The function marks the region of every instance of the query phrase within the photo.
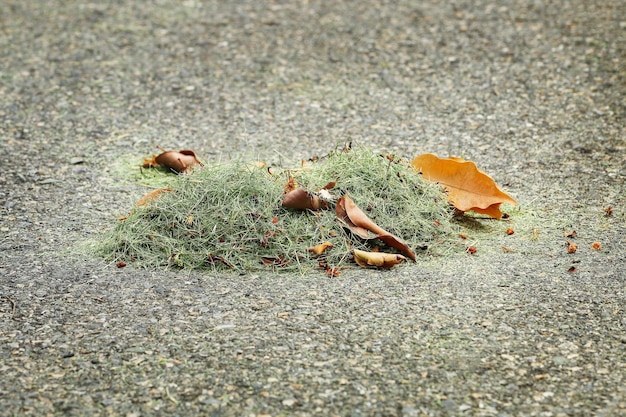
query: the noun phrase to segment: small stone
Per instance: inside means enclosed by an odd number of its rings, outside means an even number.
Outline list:
[[[445,409],[450,410],[457,410],[458,408],[457,404],[452,400],[451,399],[447,399],[443,401],[442,400],[442,405]]]
[[[464,412],[471,409],[472,407],[470,405],[466,404],[463,404],[459,406],[459,410],[460,412]]]
[[[401,416],[404,417],[417,417],[419,414],[418,410],[414,405],[410,404],[404,404],[401,409]]]
[[[287,407],[291,407],[295,405],[297,401],[296,399],[292,398],[287,398],[289,399],[284,399],[282,402],[283,405]]]
[[[39,183],[43,185],[56,183],[60,181],[59,180],[52,178],[48,178],[41,180]]]

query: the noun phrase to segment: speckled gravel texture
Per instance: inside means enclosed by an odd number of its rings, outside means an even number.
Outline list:
[[[162,416],[617,416],[626,414],[626,62],[626,3],[620,0],[334,1],[149,1],[3,0],[0,5],[0,410],[3,416],[85,415]],[[242,276],[114,268],[95,258],[74,255],[76,245],[104,233],[146,189],[121,176],[118,162],[151,155],[156,146],[194,149],[207,160],[247,154],[274,164],[319,155],[348,141],[409,157],[425,152],[462,156],[476,162],[522,204],[508,222],[476,221],[470,238],[478,253],[427,259],[386,272],[350,270],[338,277],[261,274]],[[567,238],[579,246],[576,254],[566,252]],[[507,237],[503,230],[512,225],[517,233]]]

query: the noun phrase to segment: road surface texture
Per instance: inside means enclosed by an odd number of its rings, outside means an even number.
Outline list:
[[[0,408],[5,416],[103,415],[120,416],[617,416],[626,414],[626,2],[619,0],[595,1],[436,0],[154,1],[4,0],[0,5]],[[95,257],[75,254],[79,246],[109,230],[147,189],[128,177],[129,163],[157,152],[155,144],[171,149],[193,149],[207,161],[248,154],[271,163],[299,161],[351,142],[409,158],[427,152],[472,159],[520,203],[505,222],[477,220],[470,226],[468,240],[478,251],[422,260],[387,272],[355,269],[334,278],[266,273],[238,275],[114,267]],[[579,246],[575,253],[567,253],[567,240]]]

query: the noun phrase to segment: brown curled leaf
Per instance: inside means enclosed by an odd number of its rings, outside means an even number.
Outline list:
[[[336,210],[338,217],[342,220],[346,221],[348,225],[352,224],[358,228],[367,230],[377,234],[390,234],[375,223],[359,208],[349,196],[345,195],[338,200]],[[361,237],[362,233],[356,233]],[[342,216],[338,216],[341,211]]]
[[[412,250],[398,237],[388,232],[371,220],[354,202],[349,196],[344,195],[337,201],[336,208],[336,215],[340,221],[353,233],[361,238],[369,240],[374,239],[379,239],[389,246],[393,247],[414,261],[417,257]],[[371,231],[375,235],[369,235]]]
[[[346,196],[342,196],[337,202],[336,207],[336,215],[340,222],[348,228],[353,233],[363,239],[370,239],[369,229],[356,225],[353,221],[348,214],[346,207],[346,199],[350,198]]]
[[[166,151],[155,157],[154,160],[158,165],[163,166],[177,173],[188,173],[195,165],[204,166],[198,159],[194,151],[190,150],[181,150],[179,151]]]
[[[328,249],[334,247],[334,245],[330,242],[327,241],[320,244],[307,248],[307,249],[312,255],[317,256],[321,255],[322,254]]]
[[[391,254],[380,252],[370,252],[354,249],[353,252],[356,263],[363,267],[379,267],[388,269],[402,262],[406,259],[404,256],[397,254]]]
[[[319,198],[316,194],[310,193],[301,188],[299,188],[285,194],[283,198],[282,207],[305,210],[309,209],[315,211],[321,209],[326,209],[328,206],[326,202]]]
[[[382,241],[387,245],[396,249],[407,256],[414,261],[416,260],[416,256],[412,250],[399,238],[394,235],[390,234],[382,234],[375,237]]]

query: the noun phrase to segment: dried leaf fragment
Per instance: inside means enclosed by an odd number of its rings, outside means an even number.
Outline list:
[[[370,252],[354,249],[353,252],[354,258],[357,264],[363,267],[379,267],[388,269],[402,262],[406,259],[404,256],[397,254],[391,254],[379,252]]]
[[[158,164],[155,160],[155,159],[157,155],[154,155],[149,158],[145,158],[142,165],[143,168],[154,168],[158,166]]]
[[[329,190],[335,187],[336,185],[336,181],[332,181],[328,183],[323,187],[322,186],[322,190]]]
[[[320,244],[307,248],[307,249],[312,255],[317,256],[321,255],[322,254],[328,249],[334,247],[334,246],[331,242],[327,241]]]
[[[212,254],[209,254],[206,260],[207,263],[213,265],[220,263],[226,266],[231,269],[235,269],[233,268],[235,267],[224,258],[220,256],[215,255],[211,253]]]
[[[326,275],[331,278],[334,277],[339,276],[341,272],[340,271],[338,267],[329,265],[326,259],[320,259],[318,263],[319,267],[323,270]]]
[[[567,241],[567,253],[572,254],[576,252],[577,250],[577,245],[574,243],[570,241]]]
[[[293,176],[289,175],[288,180],[284,188],[284,194],[286,194],[297,189],[297,185]]]
[[[601,250],[602,246],[600,242],[596,241],[592,243],[591,248],[594,250]]]
[[[289,262],[289,260],[282,256],[262,256],[261,259],[262,263],[267,266],[282,267],[286,266]]]
[[[139,200],[136,203],[137,206],[144,206],[154,201],[158,198],[160,194],[173,191],[174,190],[170,187],[163,187],[165,188],[156,189],[150,192],[145,195]]]
[[[499,219],[504,215],[499,208],[502,203],[517,205],[515,200],[499,188],[491,177],[477,168],[473,162],[451,157],[446,159],[440,158],[433,154],[422,154],[413,159],[411,165],[423,175],[426,180],[439,183],[444,186],[448,194],[448,200],[458,209],[464,212],[470,210]]]

